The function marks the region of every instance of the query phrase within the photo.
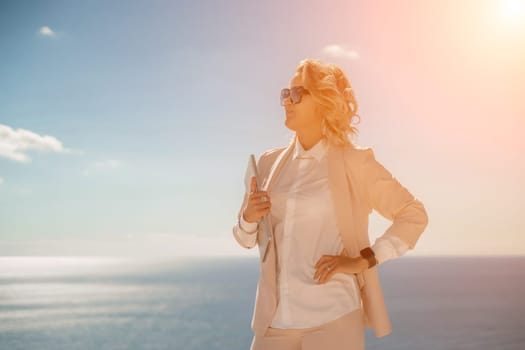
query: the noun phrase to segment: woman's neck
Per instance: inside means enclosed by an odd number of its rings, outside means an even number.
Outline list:
[[[322,135],[320,132],[312,133],[302,133],[296,132],[296,134],[300,143],[304,150],[308,150],[312,148],[315,145],[322,139]]]

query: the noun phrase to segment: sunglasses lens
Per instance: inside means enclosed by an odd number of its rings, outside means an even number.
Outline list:
[[[280,99],[280,103],[283,107],[284,105],[284,100],[288,97],[290,96],[290,89],[289,89],[286,88],[281,90]]]
[[[293,89],[292,87],[291,94],[290,92],[292,103],[294,103],[295,104],[300,102],[301,101],[302,93],[302,88],[300,87],[294,87]]]
[[[300,86],[296,86],[291,89],[285,88],[281,90],[280,98],[281,106],[282,104],[284,107],[285,102],[284,104],[286,98],[290,97],[291,103],[294,104],[301,102],[301,98],[303,94],[303,88]]]

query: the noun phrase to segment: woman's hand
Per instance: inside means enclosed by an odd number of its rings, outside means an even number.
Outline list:
[[[330,280],[333,275],[337,273],[357,274],[368,268],[368,261],[361,256],[353,258],[345,255],[323,255],[318,261],[315,266],[317,268],[313,278],[320,284]]]
[[[250,222],[254,222],[258,221],[261,217],[269,213],[271,207],[271,203],[270,198],[267,191],[256,191],[257,185],[255,176],[252,176],[251,181],[251,191],[249,196],[249,200],[247,205],[243,212],[243,217],[245,221]]]

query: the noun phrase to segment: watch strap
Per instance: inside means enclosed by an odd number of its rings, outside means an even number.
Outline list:
[[[368,268],[370,268],[376,265],[377,265],[377,259],[375,258],[375,254],[373,250],[369,247],[366,247],[360,251],[360,255],[368,261]]]

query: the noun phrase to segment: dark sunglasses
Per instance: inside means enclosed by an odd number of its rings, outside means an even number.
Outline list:
[[[296,104],[300,102],[303,94],[308,94],[309,92],[301,86],[295,86],[290,89],[288,88],[284,88],[281,90],[280,97],[280,102],[281,106],[285,106],[285,99],[289,97],[292,103],[292,104]]]

